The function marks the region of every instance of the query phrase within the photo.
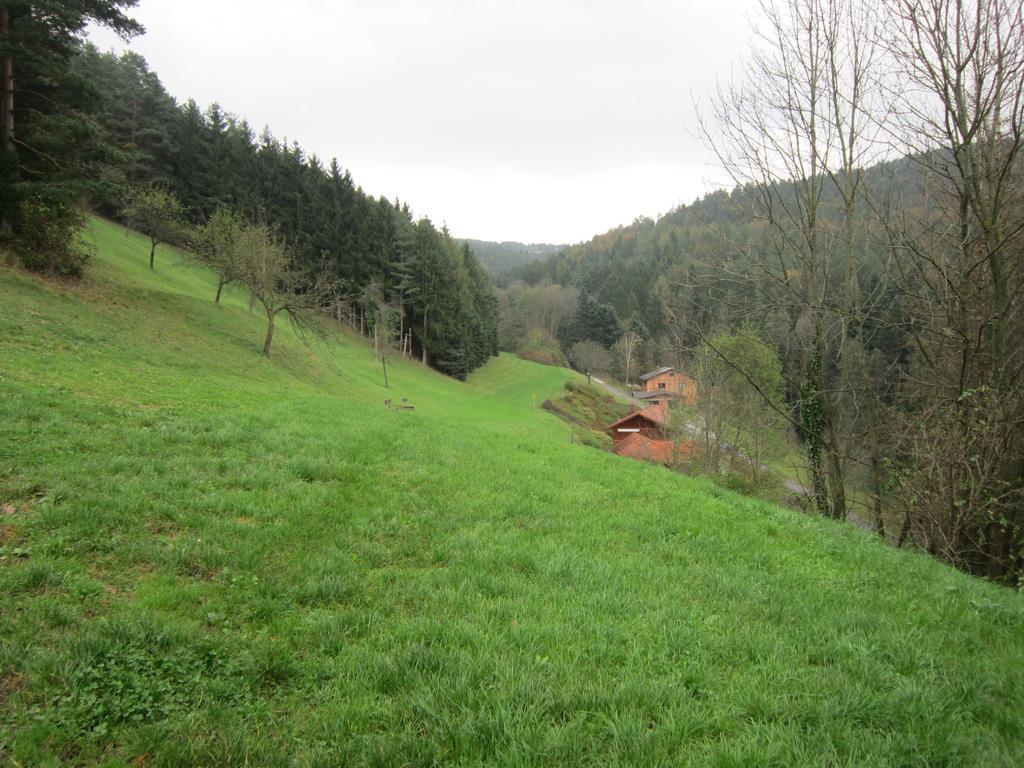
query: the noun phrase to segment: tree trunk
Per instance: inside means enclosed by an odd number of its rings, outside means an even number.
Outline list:
[[[157,243],[156,239],[151,239],[151,244],[152,242],[149,263],[150,268],[155,271],[155,250]]]
[[[424,309],[423,332],[423,337],[421,340],[422,363],[425,367],[427,364],[427,350],[426,346],[427,324],[427,308]]]
[[[215,304],[219,304],[221,298],[222,290],[225,284],[225,281],[221,280],[218,281],[218,285],[215,300]]]
[[[831,515],[834,519],[845,520],[847,516],[847,507],[845,493],[845,468],[843,459],[836,445],[837,440],[833,432],[826,444],[826,453],[828,460],[829,497]]]
[[[263,354],[269,357],[275,328],[275,313],[269,312],[268,310],[268,328],[263,349]]]
[[[804,375],[805,379],[801,396],[800,408],[804,431],[804,442],[813,489],[816,509],[822,516],[831,516],[832,512],[830,504],[826,470],[824,466],[825,434],[822,388],[822,370],[821,333],[819,324],[811,350],[811,356]]]
[[[381,359],[383,370],[385,388],[389,388],[389,385],[387,371],[387,365],[386,358],[382,356]]]
[[[2,66],[2,100],[0,100],[0,149],[6,152],[14,152],[14,124],[14,97],[13,56],[9,53],[3,57]],[[0,10],[0,37],[3,37],[6,43],[9,36],[9,13],[7,8],[3,6]]]
[[[911,524],[910,512],[905,512],[903,521],[900,532],[897,538],[896,545],[897,548],[901,548],[907,539],[910,532]]]
[[[4,193],[0,193],[0,232],[9,232],[13,222],[15,199],[11,191],[17,179],[17,158],[14,147],[14,96],[13,57],[9,53],[3,57],[0,81],[0,149],[4,154],[0,167],[0,183],[9,188]],[[0,7],[0,38],[7,39],[9,35],[9,13],[7,7]]]
[[[881,428],[879,422],[877,398],[874,392],[868,392],[869,435],[872,503],[876,533],[884,539],[886,534],[884,518],[883,493],[884,478],[883,473],[883,459],[880,436],[879,432]]]

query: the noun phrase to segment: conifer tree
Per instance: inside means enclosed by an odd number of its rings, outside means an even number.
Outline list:
[[[84,114],[89,110],[90,93],[70,66],[70,61],[79,48],[83,31],[90,22],[105,26],[128,38],[143,29],[123,11],[135,5],[135,0],[6,0],[0,4],[0,236],[18,235],[18,207],[29,196],[50,209],[71,207],[96,176],[92,165],[103,147]],[[69,221],[75,217],[58,216]]]

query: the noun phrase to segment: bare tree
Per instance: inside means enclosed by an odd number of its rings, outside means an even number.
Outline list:
[[[219,278],[214,302],[219,305],[223,289],[233,283],[241,282],[245,271],[245,255],[241,246],[244,223],[228,209],[223,207],[217,209],[207,222],[194,232],[191,239],[195,258],[214,272]]]
[[[733,244],[755,274],[733,276],[748,281],[761,297],[759,313],[783,319],[785,360],[792,377],[800,382],[796,412],[788,417],[803,434],[816,506],[822,514],[843,519],[847,513],[846,484],[853,429],[846,421],[855,408],[851,400],[856,359],[849,341],[858,334],[859,302],[857,248],[862,180],[859,169],[878,151],[872,138],[876,129],[868,96],[875,52],[872,17],[854,0],[765,0],[760,7],[765,21],[743,80],[720,87],[700,130],[743,195],[749,211],[761,224],[761,241]]]
[[[373,281],[364,288],[361,300],[370,322],[370,331],[373,337],[375,357],[381,363],[385,387],[389,387],[388,370],[388,363],[391,354],[401,338],[402,309],[398,301],[389,300],[381,283]]]
[[[266,224],[253,224],[243,228],[237,243],[243,260],[240,281],[248,287],[254,300],[263,307],[267,320],[267,329],[262,353],[269,357],[275,330],[276,317],[283,312],[287,313],[294,326],[300,331],[323,332],[316,316],[325,293],[324,280],[309,281],[304,279],[296,267],[292,256],[283,240]]]
[[[725,404],[722,390],[719,384],[717,374],[724,365],[709,344],[705,344],[696,352],[692,369],[700,396],[694,409],[696,417],[693,433],[700,447],[699,458],[705,472],[717,475],[721,471],[723,451],[722,440],[726,430],[725,423]]]
[[[701,444],[701,458],[705,471],[713,474],[735,470],[738,464],[748,470],[755,487],[763,482],[765,462],[776,457],[785,444],[788,424],[783,415],[783,380],[781,363],[775,350],[754,328],[747,326],[734,333],[720,332],[714,334],[697,350],[693,366],[700,396],[691,412],[692,423],[687,426]]]
[[[1024,181],[1020,157],[1024,141],[1024,23],[1020,4],[1011,0],[892,0],[888,41],[900,88],[900,109],[892,125],[892,135],[922,179],[915,192],[890,201],[883,211],[908,318],[905,327],[916,353],[901,395],[912,405],[900,423],[899,449],[906,461],[899,492],[905,508],[904,529],[938,555],[974,572],[1011,580],[1018,578],[1024,544],[1024,285]]]
[[[631,378],[632,366],[643,339],[642,335],[635,328],[627,328],[619,339],[616,344],[616,349],[621,359],[622,365],[622,371],[624,375],[624,382],[628,388]]]
[[[1024,547],[1024,319],[1024,187],[1021,149],[1024,144],[1024,23],[1020,4],[1007,0],[889,0],[878,8],[861,0],[765,0],[765,26],[743,81],[720,88],[702,130],[762,228],[752,228],[745,242],[730,243],[723,272],[757,292],[758,299],[733,311],[777,327],[796,408],[786,415],[804,438],[816,506],[823,513],[838,517],[847,514],[846,481],[852,469],[867,474],[877,529],[884,533],[884,502],[897,503],[904,511],[900,542],[910,537],[940,557],[968,570],[1011,581],[1020,577]],[[864,167],[898,152],[907,163],[889,163],[892,183],[868,189]],[[708,344],[718,357],[761,392],[749,369],[732,351]],[[890,335],[887,360],[874,335],[882,328]],[[882,250],[886,258],[864,259],[868,249]],[[751,268],[753,276],[738,274],[735,263]],[[708,342],[701,327],[686,332]]]
[[[576,368],[587,376],[588,383],[590,383],[592,374],[596,372],[603,372],[609,370],[612,364],[612,357],[607,349],[597,342],[586,340],[575,343],[569,351],[569,360]]]

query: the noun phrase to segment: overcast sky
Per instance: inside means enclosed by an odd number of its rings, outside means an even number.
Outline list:
[[[463,238],[565,243],[582,241],[641,215],[655,216],[700,196],[722,179],[694,132],[693,102],[730,75],[750,37],[747,26],[755,0],[290,0],[173,0],[141,0],[134,14],[148,30],[130,45],[145,57],[173,96],[206,105],[215,100],[259,129],[266,125],[326,160],[335,156],[367,192],[407,201],[417,216],[425,215]],[[124,46],[102,29],[90,35],[102,49]]]

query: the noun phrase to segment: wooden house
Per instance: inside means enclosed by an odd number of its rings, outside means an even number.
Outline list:
[[[644,389],[633,393],[636,398],[659,404],[666,403],[671,399],[679,398],[689,405],[694,405],[697,400],[697,386],[695,381],[685,374],[677,371],[671,367],[663,367],[644,374],[640,377]]]
[[[662,439],[666,437],[667,406],[658,404],[650,406],[642,410],[630,414],[608,426],[606,430],[610,431],[615,445],[634,434],[639,434],[649,439]]]
[[[628,415],[606,427],[613,439],[613,449],[617,454],[640,460],[666,464],[674,464],[682,453],[689,452],[690,441],[681,441],[677,444],[672,440],[668,427],[668,402],[664,401]]]

